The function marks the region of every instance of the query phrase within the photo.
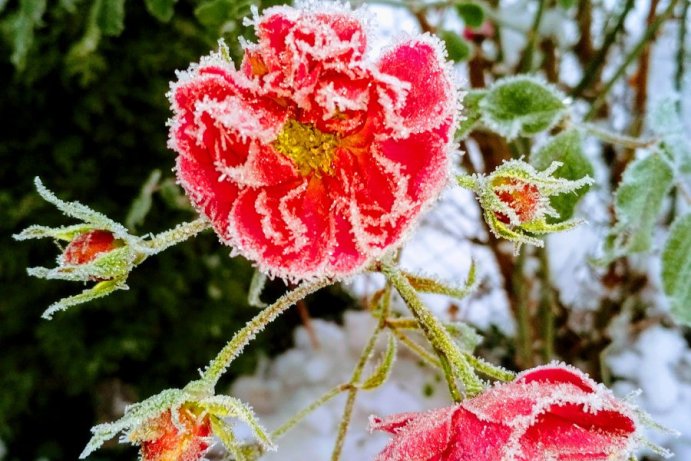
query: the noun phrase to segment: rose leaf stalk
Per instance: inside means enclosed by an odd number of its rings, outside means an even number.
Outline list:
[[[455,379],[453,371],[457,372],[464,386],[466,395],[472,396],[477,394],[483,390],[484,386],[465,357],[455,345],[449,333],[442,324],[424,305],[413,287],[402,272],[395,267],[382,263],[381,271],[397,290],[418,321],[423,332],[430,343],[437,353],[448,383],[450,391],[455,400],[461,398],[456,390]],[[450,366],[446,366],[445,361],[446,359]]]

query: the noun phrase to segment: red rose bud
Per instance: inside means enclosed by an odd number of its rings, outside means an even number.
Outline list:
[[[63,259],[66,264],[73,265],[80,265],[88,263],[92,261],[101,254],[108,252],[114,249],[118,246],[114,236],[111,232],[103,230],[93,230],[79,235],[70,242],[63,253]]]
[[[134,436],[134,442],[141,442],[140,454],[142,461],[196,461],[202,459],[210,444],[211,427],[208,415],[201,417],[188,408],[182,407],[178,412],[178,421],[173,421],[170,409],[149,423],[144,434],[140,433]]]
[[[495,193],[499,200],[513,210],[521,223],[529,222],[535,218],[539,211],[541,194],[538,187],[534,184],[529,183],[517,178],[497,178],[494,183],[495,189]],[[495,212],[497,219],[503,223],[510,224],[511,220],[506,214],[499,212]]]
[[[558,364],[551,364],[522,372],[514,382],[498,384],[483,393],[454,406],[421,413],[410,413],[371,419],[371,429],[394,433],[391,443],[377,456],[376,461],[458,461],[462,460],[485,461],[599,461],[628,459],[639,443],[637,411],[629,404],[617,399],[612,392],[575,368]]]

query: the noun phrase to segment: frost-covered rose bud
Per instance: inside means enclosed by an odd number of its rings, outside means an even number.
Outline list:
[[[513,210],[520,223],[528,222],[534,219],[539,210],[541,196],[538,186],[529,182],[516,178],[503,178],[499,177],[494,181],[493,186],[495,189],[495,193],[501,202]],[[494,213],[500,221],[506,224],[510,224],[511,220],[508,216],[500,211]]]
[[[482,461],[591,461],[626,460],[640,444],[638,410],[628,403],[617,399],[610,390],[595,382],[582,372],[572,367],[559,364],[551,364],[522,372],[513,382],[498,384],[479,395],[455,406],[419,413],[395,415],[384,419],[372,417],[371,429],[391,432],[394,436],[391,443],[377,456],[376,461],[457,461],[463,460]]]
[[[201,214],[208,218],[221,240],[258,265],[263,272],[293,281],[325,277],[341,278],[357,272],[401,242],[426,206],[436,198],[447,180],[459,101],[442,43],[430,35],[409,37],[388,47],[375,60],[367,55],[367,31],[362,11],[351,11],[345,4],[326,2],[305,2],[296,8],[285,6],[271,7],[253,18],[258,43],[244,43],[245,55],[239,67],[228,61],[222,49],[180,73],[169,94],[173,109],[169,146],[178,153],[176,170],[179,181]]]
[[[554,161],[546,170],[538,171],[529,164],[521,160],[513,160],[504,163],[488,176],[461,176],[457,178],[459,185],[475,192],[483,209],[485,219],[491,231],[497,236],[513,241],[517,252],[521,244],[528,243],[538,246],[543,246],[543,241],[537,237],[541,234],[566,230],[579,224],[579,220],[570,220],[553,223],[548,222],[548,218],[559,218],[559,214],[550,204],[550,196],[572,192],[593,182],[591,178],[587,176],[577,180],[571,180],[555,177],[553,172],[563,164]]]
[[[120,246],[112,232],[103,230],[92,230],[81,234],[74,238],[66,247],[62,255],[63,263],[71,265],[80,265],[88,263],[92,261],[102,254],[111,251]]]
[[[172,410],[167,410],[155,419],[149,422],[130,435],[130,441],[136,444],[140,444],[140,455],[142,461],[196,461],[202,459],[211,442],[211,425],[208,415],[202,415],[189,406],[185,405],[178,409],[174,420]]]

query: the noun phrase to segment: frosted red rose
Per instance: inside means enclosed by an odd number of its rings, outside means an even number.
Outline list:
[[[238,70],[220,53],[206,57],[181,74],[169,93],[174,114],[171,124],[170,145],[178,154],[177,173],[179,181],[198,210],[210,220],[221,240],[258,264],[261,270],[293,281],[321,276],[341,277],[352,274],[401,241],[427,203],[436,198],[446,181],[458,100],[440,42],[427,35],[410,38],[387,49],[375,61],[366,57],[367,33],[359,14],[337,5],[316,6],[316,2],[303,8],[272,7],[253,20],[259,43],[244,43],[245,55]]]
[[[630,405],[616,399],[610,391],[575,368],[555,364],[532,369],[520,374],[514,382],[498,385],[458,405],[428,412],[396,415],[385,419],[373,418],[372,429],[390,431],[396,435],[375,461],[588,461],[625,460],[637,444],[637,419]]]

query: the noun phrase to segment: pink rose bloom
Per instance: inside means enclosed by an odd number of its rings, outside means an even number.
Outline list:
[[[583,461],[626,460],[639,443],[636,434],[638,422],[634,409],[628,404],[617,399],[610,390],[595,382],[582,372],[572,367],[558,364],[551,364],[522,372],[514,382],[498,384],[479,395],[454,406],[426,412],[395,415],[384,419],[373,417],[371,423],[373,430],[385,430],[395,435],[392,440],[375,461]]]
[[[435,199],[446,182],[459,101],[440,41],[428,35],[409,38],[386,49],[375,61],[366,56],[367,32],[359,14],[341,5],[312,3],[301,8],[271,7],[252,20],[259,43],[244,43],[244,59],[238,68],[217,52],[180,73],[169,94],[174,115],[170,123],[170,147],[178,153],[176,169],[178,180],[200,213],[209,219],[220,239],[269,274],[293,281],[326,276],[340,278],[360,270],[402,240],[428,203]]]

